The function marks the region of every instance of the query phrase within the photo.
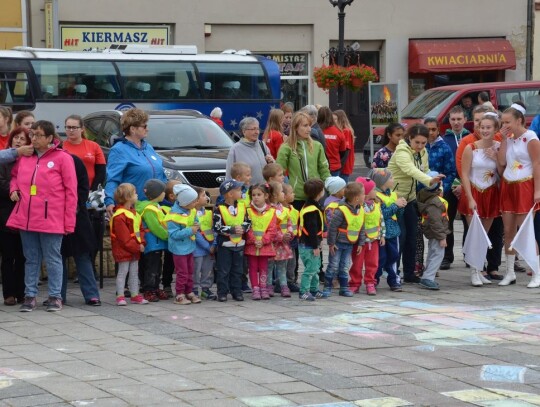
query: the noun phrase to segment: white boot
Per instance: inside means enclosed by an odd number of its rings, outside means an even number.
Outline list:
[[[478,271],[478,275],[480,280],[483,284],[491,284],[492,282],[492,281],[485,277],[481,271]]]
[[[540,271],[538,270],[532,270],[533,275],[528,285],[526,286],[529,288],[535,288],[540,287]]]
[[[501,286],[505,286],[516,283],[516,276],[514,271],[514,267],[515,255],[507,255],[506,258],[506,272],[504,276],[503,280],[500,281],[498,285]]]
[[[471,270],[471,282],[472,286],[477,287],[481,287],[483,284],[479,276],[479,273],[477,269],[473,268]]]

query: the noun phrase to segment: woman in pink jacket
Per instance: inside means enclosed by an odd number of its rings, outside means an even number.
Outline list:
[[[29,157],[21,157],[12,170],[12,178],[10,184],[10,197],[16,204],[7,222],[8,227],[20,230],[24,254],[26,259],[25,268],[25,299],[19,310],[26,312],[33,311],[36,307],[36,298],[38,291],[38,280],[43,259],[47,267],[48,277],[48,300],[47,311],[52,312],[61,310],[62,263],[61,248],[62,239],[65,234],[74,232],[76,218],[77,198],[77,181],[73,159],[70,154],[58,147],[59,141],[56,137],[54,125],[48,121],[37,121],[31,127],[30,136],[35,153]]]

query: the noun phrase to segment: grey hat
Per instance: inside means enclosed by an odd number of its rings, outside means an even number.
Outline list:
[[[381,189],[384,184],[390,179],[392,175],[391,171],[386,168],[375,168],[371,170],[370,170],[367,176],[369,178],[375,182],[377,188]]]
[[[440,188],[441,184],[440,182],[438,183],[437,183],[425,186],[425,190],[433,192]],[[439,175],[439,173],[435,171],[430,171],[426,174],[430,177],[433,178]]]
[[[161,180],[155,179],[150,179],[144,184],[143,189],[148,200],[152,200],[160,196],[165,190],[166,186]]]
[[[331,196],[341,190],[346,187],[346,183],[342,178],[338,177],[328,177],[325,181],[325,188]]]
[[[177,184],[173,186],[173,192],[176,197],[178,204],[183,207],[187,206],[193,202],[198,199],[198,194],[193,188],[188,185],[184,184]]]

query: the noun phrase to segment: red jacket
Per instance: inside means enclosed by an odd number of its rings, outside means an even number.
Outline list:
[[[341,174],[346,175],[351,175],[354,169],[355,160],[354,143],[354,137],[350,129],[344,128],[343,133],[346,139],[350,149],[349,154],[341,170]]]
[[[116,262],[121,262],[139,260],[141,255],[140,244],[145,244],[144,237],[144,232],[142,228],[139,230],[141,242],[139,242],[134,234],[134,222],[123,214],[119,214],[111,220],[111,244],[113,257]],[[121,208],[127,209],[135,215],[137,214],[134,208],[130,209],[125,208],[121,205],[118,205],[115,209],[115,211]]]
[[[263,245],[257,252],[257,248],[255,246],[256,239],[253,230],[253,223],[251,228],[247,232],[245,236],[246,242],[244,252],[245,255],[249,255],[256,256],[256,255],[274,257],[276,254],[273,243],[276,239],[277,227],[277,219],[274,213],[274,216],[268,228],[264,234],[262,239]],[[271,208],[268,204],[264,212],[265,212],[271,209]],[[251,207],[251,210],[258,211],[252,207]]]
[[[279,131],[271,130],[268,135],[268,137],[266,141],[266,144],[272,156],[276,159],[280,146],[283,144],[284,140],[283,134]]]

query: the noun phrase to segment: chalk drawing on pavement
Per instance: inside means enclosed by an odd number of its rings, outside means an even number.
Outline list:
[[[540,405],[540,396],[530,393],[520,392],[494,388],[487,388],[483,389],[476,389],[446,392],[441,393],[441,394],[461,401],[479,406],[484,406],[488,407],[495,406],[507,407],[520,406],[536,406]]]
[[[501,382],[518,383],[524,383],[525,375],[527,368],[520,366],[496,365],[483,365],[480,375],[480,378],[485,381]]]
[[[8,387],[13,385],[13,380],[22,380],[38,378],[47,376],[51,373],[40,371],[15,370],[10,368],[0,368],[0,389]]]

